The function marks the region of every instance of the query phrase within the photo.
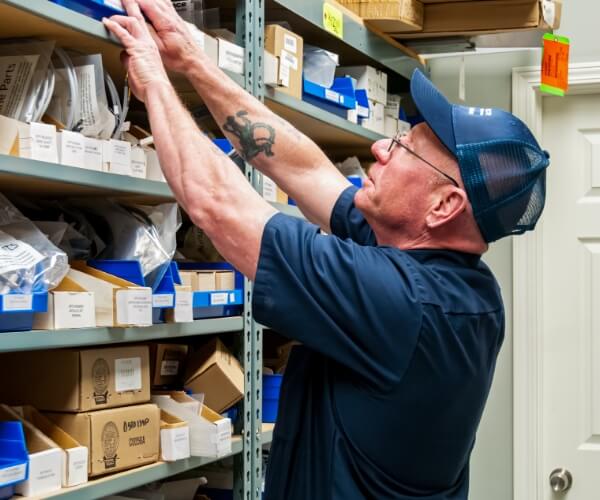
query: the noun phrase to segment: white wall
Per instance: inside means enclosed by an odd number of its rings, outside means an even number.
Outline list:
[[[512,242],[510,238],[493,245],[484,258],[496,275],[502,289],[507,315],[506,339],[499,358],[493,386],[479,431],[471,463],[471,488],[470,499],[475,500],[509,500],[513,498],[512,442],[513,438],[512,319]],[[466,72],[466,105],[511,109],[512,67],[539,65],[541,54],[539,50],[534,51],[465,56]],[[576,62],[600,60],[600,39],[598,35],[598,25],[600,18],[600,0],[563,0],[564,4],[560,33],[571,38],[571,61]],[[454,102],[458,102],[460,57],[433,59],[430,64],[432,81]]]

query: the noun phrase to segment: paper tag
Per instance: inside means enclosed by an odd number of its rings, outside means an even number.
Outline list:
[[[189,291],[178,291],[176,294],[175,306],[174,315],[174,321],[177,323],[185,323],[194,321],[193,312],[193,292]]]
[[[33,267],[43,260],[44,256],[30,245],[22,241],[13,238],[0,230],[0,276],[16,270],[29,269]]]
[[[3,83],[0,86],[0,115],[6,116],[17,119],[21,118],[21,112],[26,99],[31,89],[29,87],[40,55],[27,55],[25,56],[6,56],[0,57],[0,81]]]
[[[228,293],[224,292],[225,293],[212,293],[210,296],[210,301],[211,305],[227,305],[228,303]]]
[[[1,469],[0,472],[0,485],[17,481],[22,480],[26,477],[26,471],[27,463],[18,465]]]
[[[152,302],[153,306],[158,308],[163,307],[174,307],[174,294],[157,294],[152,296]]]
[[[152,323],[152,296],[151,289],[147,288],[139,288],[141,289],[121,290],[116,290],[117,322],[120,325],[150,326]]]
[[[33,306],[33,296],[30,294],[7,294],[3,296],[3,311],[31,311]]]
[[[115,388],[116,392],[138,391],[142,389],[142,382],[141,357],[136,357],[134,358],[123,358],[115,360]]]
[[[344,24],[343,19],[343,12],[332,5],[324,1],[323,6],[323,26],[325,30],[329,32],[335,36],[343,39]]]
[[[290,86],[290,70],[289,66],[284,64],[280,64],[279,76],[280,84],[281,86],[288,87]]]
[[[338,103],[340,103],[340,94],[330,89],[325,89],[325,98],[328,100]]]
[[[286,33],[284,33],[283,40],[283,48],[287,51],[294,55],[297,53],[297,38]]]
[[[84,135],[74,132],[65,130],[60,133],[60,160],[61,164],[77,167],[83,167],[85,164],[85,151],[86,143]]]
[[[280,55],[281,60],[280,64],[285,65],[296,71],[298,70],[298,58],[293,55],[289,53],[284,50],[281,51],[281,57]]]
[[[160,375],[163,376],[177,376],[179,369],[179,360],[164,360],[161,362],[161,366]]]
[[[542,82],[539,90],[553,95],[564,96],[568,88],[569,54],[570,43],[569,38],[552,34],[544,34],[544,47],[542,61]]]

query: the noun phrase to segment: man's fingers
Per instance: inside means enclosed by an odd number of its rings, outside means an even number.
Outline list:
[[[126,28],[121,25],[119,21],[117,21],[105,18],[103,22],[107,29],[113,33],[120,41],[124,47],[128,48],[132,46],[136,41],[135,39]]]
[[[165,8],[165,5],[159,0],[137,0],[139,6],[152,24],[156,26],[160,26],[161,21],[163,21],[168,13]]]
[[[137,1],[135,0],[122,0],[122,3],[128,15],[137,19],[145,23],[144,18]]]

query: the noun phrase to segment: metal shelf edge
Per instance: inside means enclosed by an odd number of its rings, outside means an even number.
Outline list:
[[[36,330],[20,332],[10,332],[0,333],[0,352],[9,352],[42,349],[55,349],[59,348],[121,343],[194,336],[238,331],[243,329],[243,321],[240,316],[233,317],[198,320],[191,323],[169,324],[159,324],[148,327],[124,328],[109,328],[103,327],[84,329],[56,330]]]

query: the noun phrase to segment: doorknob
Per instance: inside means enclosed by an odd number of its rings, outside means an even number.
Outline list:
[[[561,468],[557,468],[551,472],[549,477],[551,489],[555,492],[566,492],[571,486],[573,481],[571,473],[567,469]]]

